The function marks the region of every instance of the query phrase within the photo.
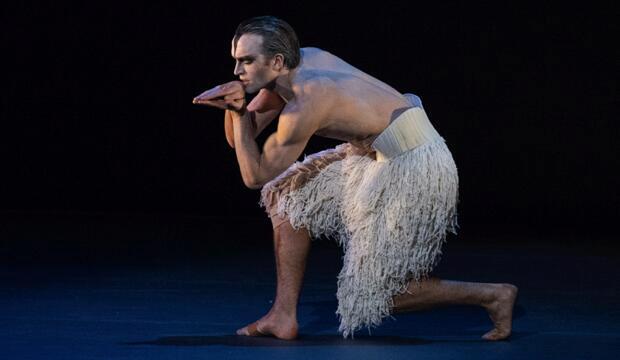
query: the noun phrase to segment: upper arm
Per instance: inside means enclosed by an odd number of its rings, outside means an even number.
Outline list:
[[[277,116],[280,110],[271,110],[264,112],[260,113],[256,112],[252,112],[252,119],[254,131],[254,138],[256,138]],[[226,140],[231,148],[235,148],[234,141],[234,133],[232,115],[230,110],[225,110],[225,121],[224,123]]]
[[[316,106],[315,101],[311,100],[301,101],[297,100],[290,102],[280,116],[278,123],[277,131],[268,137],[264,145],[260,163],[261,171],[264,177],[257,180],[261,185],[276,177],[296,161],[302,153],[310,138],[316,131],[322,119],[325,115],[324,107]]]

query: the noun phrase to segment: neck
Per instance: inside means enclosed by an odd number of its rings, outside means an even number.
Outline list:
[[[272,89],[277,93],[287,102],[293,99],[294,95],[292,88],[293,79],[297,73],[298,67],[291,70],[286,69],[274,80]]]

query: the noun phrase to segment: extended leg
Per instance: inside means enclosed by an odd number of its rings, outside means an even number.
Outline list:
[[[298,336],[297,306],[305,269],[307,256],[309,252],[311,242],[308,232],[304,229],[294,230],[288,221],[284,221],[274,229],[274,248],[277,278],[276,298],[270,311],[258,321],[238,330],[236,334],[250,336],[271,335],[283,339],[294,339]]]
[[[427,309],[439,306],[457,304],[483,306],[487,311],[494,324],[494,328],[482,336],[487,340],[501,340],[509,337],[511,333],[513,308],[518,291],[516,286],[509,284],[478,283],[443,280],[436,278],[431,278],[418,283],[410,282],[406,293],[394,297],[394,313],[399,313]]]

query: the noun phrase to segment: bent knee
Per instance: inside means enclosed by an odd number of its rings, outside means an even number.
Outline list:
[[[286,223],[289,223],[289,219],[288,217],[279,215],[274,213],[270,215],[272,226],[274,230]]]

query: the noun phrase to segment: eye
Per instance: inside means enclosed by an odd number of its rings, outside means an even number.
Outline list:
[[[250,64],[254,61],[250,60],[247,60],[243,62],[246,64]]]

